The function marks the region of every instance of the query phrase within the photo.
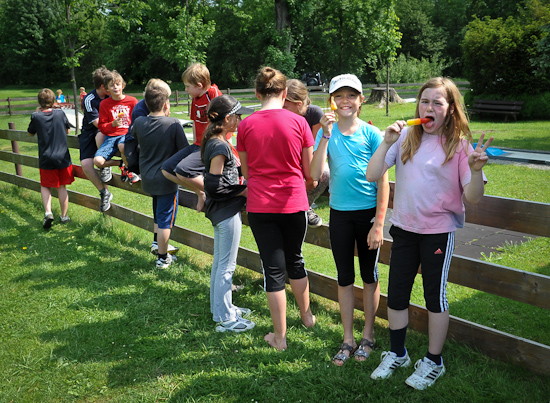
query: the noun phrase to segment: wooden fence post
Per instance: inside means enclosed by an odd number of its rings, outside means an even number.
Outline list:
[[[18,143],[17,141],[11,141],[12,152],[18,154],[19,154],[19,150]],[[23,176],[22,173],[22,168],[21,164],[15,164],[15,168],[16,174],[18,176]],[[9,121],[8,126],[10,130],[15,130],[15,123]]]
[[[8,104],[8,115],[12,116],[10,115],[12,115],[11,108],[11,100],[8,96],[7,100]]]

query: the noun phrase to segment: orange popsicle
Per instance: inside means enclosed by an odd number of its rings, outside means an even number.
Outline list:
[[[433,119],[427,118],[414,118],[416,119],[411,119],[407,120],[407,124],[408,126],[424,124],[429,122]]]
[[[124,117],[124,113],[123,112],[119,112],[121,113],[118,113],[118,118],[120,118]]]
[[[337,109],[337,105],[336,105],[333,97],[331,97],[330,103],[330,107],[332,111],[336,111]]]

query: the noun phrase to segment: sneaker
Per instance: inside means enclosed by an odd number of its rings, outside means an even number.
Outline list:
[[[168,253],[166,258],[161,258],[159,257],[156,261],[156,268],[160,269],[164,269],[168,268],[171,264],[177,261],[177,257],[170,254],[169,255]]]
[[[46,213],[43,220],[43,228],[47,230],[48,229],[50,229],[54,220],[54,217],[52,213]]]
[[[394,352],[386,351],[381,353],[381,362],[377,368],[370,375],[371,379],[377,380],[381,379],[385,379],[389,378],[398,367],[408,367],[411,363],[410,358],[407,351],[404,357],[398,357]]]
[[[100,180],[104,183],[109,182],[112,178],[112,172],[111,167],[103,167],[105,168],[101,168],[99,174]]]
[[[322,218],[318,215],[316,214],[312,208],[311,208],[307,211],[307,215],[308,223],[309,227],[316,228],[322,225]]]
[[[127,174],[127,181],[131,184],[133,184],[139,182],[141,179],[139,175],[135,173],[128,171]]]
[[[250,309],[241,307],[235,307],[236,314],[241,317],[249,316],[250,315],[252,311]]]
[[[238,333],[253,329],[255,327],[255,323],[249,320],[243,318],[239,316],[234,320],[232,320],[221,322],[216,326],[215,330],[218,332],[233,332]]]
[[[158,243],[155,241],[153,241],[152,245],[151,243],[151,248],[150,250],[152,254],[157,255],[158,255]],[[170,254],[176,254],[179,250],[179,248],[169,244],[168,247],[167,252]]]
[[[415,389],[420,390],[424,390],[429,387],[433,385],[437,379],[445,373],[445,367],[442,360],[441,366],[436,364],[428,358],[424,357],[423,359],[418,360],[415,364],[415,370],[413,374],[406,379],[405,383]]]
[[[113,199],[113,196],[111,192],[110,192],[106,189],[104,189],[104,190],[100,192],[100,199],[101,197],[100,204],[100,210],[101,212],[105,212],[110,209],[111,205],[110,201]]]
[[[71,221],[70,217],[68,216],[60,216],[60,220],[61,224],[65,224]]]
[[[128,180],[128,174],[129,172],[127,168],[123,165],[120,166],[121,174],[121,181],[123,182],[127,182]]]

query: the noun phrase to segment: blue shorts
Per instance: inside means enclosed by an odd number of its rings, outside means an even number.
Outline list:
[[[175,222],[177,214],[178,206],[178,198],[179,192],[162,195],[152,196],[153,204],[154,223],[158,226],[159,229],[171,229]]]
[[[106,160],[110,160],[118,151],[119,153],[118,144],[123,144],[125,141],[125,134],[120,136],[105,136],[104,141],[95,154],[95,157],[102,157]]]

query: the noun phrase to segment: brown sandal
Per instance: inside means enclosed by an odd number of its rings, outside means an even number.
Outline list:
[[[353,355],[354,355],[355,360],[361,362],[366,360],[370,355],[370,354],[375,347],[375,343],[365,338],[363,338],[360,342],[360,343],[358,347],[355,351]],[[365,351],[365,347],[369,347],[371,350],[370,352],[366,350]],[[362,359],[357,359],[360,358]]]
[[[332,359],[333,363],[338,366],[343,366],[345,362],[349,359],[356,349],[356,347],[354,347],[346,343],[342,343],[338,352]],[[335,362],[337,360],[343,362],[341,363],[343,364],[339,365]],[[349,351],[349,355],[345,355],[345,351]]]

